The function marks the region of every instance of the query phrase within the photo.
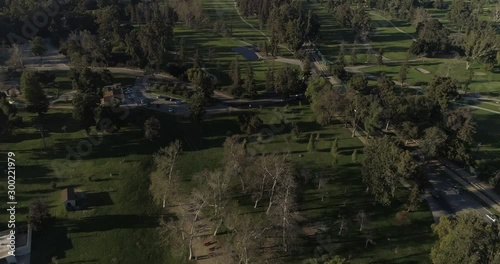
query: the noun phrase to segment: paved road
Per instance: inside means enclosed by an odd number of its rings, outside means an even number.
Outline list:
[[[442,174],[444,172],[442,166],[436,162],[431,162],[428,168],[428,177],[433,189],[439,193],[440,197],[441,198],[429,197],[435,201],[433,205],[438,204],[443,210],[453,214],[463,211],[472,210],[476,211],[481,215],[483,215],[485,220],[490,221],[485,215],[493,213],[487,208],[479,203],[474,196],[467,192],[463,191],[461,186],[456,184],[448,177]]]

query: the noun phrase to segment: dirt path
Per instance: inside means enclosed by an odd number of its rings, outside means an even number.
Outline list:
[[[209,219],[203,216],[199,216],[195,224],[194,238],[192,242],[193,257],[197,263],[206,264],[220,264],[231,263],[232,259],[227,252],[227,248],[222,244],[220,240],[213,236],[212,224]],[[178,215],[186,214],[194,218],[196,212],[191,209],[189,204],[183,204],[171,208],[168,210]],[[188,232],[185,232],[189,234],[191,229],[191,222],[187,221],[183,228]],[[209,242],[211,244],[204,245]]]

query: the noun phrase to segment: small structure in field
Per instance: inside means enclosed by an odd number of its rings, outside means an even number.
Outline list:
[[[77,209],[76,204],[76,196],[74,188],[67,188],[62,191],[61,196],[63,202],[66,209],[67,210],[73,210]]]

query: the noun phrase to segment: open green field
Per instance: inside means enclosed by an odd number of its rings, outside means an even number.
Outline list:
[[[404,22],[392,20],[393,25],[377,12],[370,11],[372,27],[375,28],[370,44],[377,53],[382,48],[384,52],[384,57],[393,60],[403,60],[407,58],[409,48],[413,42],[412,38],[415,34],[415,28]],[[394,26],[398,27],[402,32],[398,31]]]
[[[44,117],[45,144],[40,137],[40,133],[32,127],[38,124],[37,118],[31,114],[21,112],[27,128],[16,130],[16,135],[8,138],[6,143],[2,144],[2,152],[11,151],[16,154],[17,176],[16,192],[18,203],[17,218],[19,223],[24,222],[29,204],[37,198],[44,198],[50,206],[52,214],[56,219],[51,227],[40,233],[35,233],[32,250],[32,263],[48,263],[55,255],[61,263],[155,263],[159,260],[168,263],[182,263],[182,261],[171,258],[166,250],[159,250],[155,230],[159,210],[151,203],[148,193],[148,172],[151,153],[157,149],[157,145],[145,142],[141,129],[130,125],[117,133],[100,138],[93,133],[95,143],[85,137],[82,130],[77,130],[71,116],[71,110],[50,110]],[[66,212],[61,201],[61,190],[68,187],[75,187],[77,191],[86,192],[89,205],[88,210]],[[2,213],[1,222],[6,224],[6,215]],[[67,134],[60,128],[67,125]]]
[[[448,76],[461,82],[465,82],[468,73],[465,67],[465,61],[454,59],[425,59],[421,61],[414,61],[410,62],[410,70],[409,70],[407,83],[411,85],[425,85],[431,80],[433,75],[442,76]],[[496,96],[500,93],[500,73],[493,73],[485,70],[475,63],[472,67],[476,75],[473,76],[470,86],[470,92],[478,92],[486,94],[490,94]],[[383,73],[391,77],[395,80],[398,80],[401,63],[387,63],[386,65],[369,67],[361,70],[364,72],[379,76]],[[418,67],[428,71],[428,75],[417,70]]]
[[[481,146],[478,153],[480,158],[489,158],[500,157],[500,141],[498,140],[500,137],[500,115],[478,109],[474,109],[473,111],[475,122],[477,123],[477,127],[476,142],[480,142]]]
[[[222,165],[222,144],[228,134],[240,133],[236,113],[208,118],[204,123],[198,125],[164,115],[158,116],[162,123],[162,137],[159,143],[150,143],[144,140],[141,124],[152,112],[134,111],[127,117],[128,125],[116,133],[97,138],[90,150],[85,147],[87,141],[81,130],[77,130],[71,118],[71,111],[51,109],[44,119],[46,148],[36,129],[31,128],[38,122],[32,114],[21,112],[27,126],[2,145],[2,151],[15,151],[18,170],[17,195],[19,203],[18,219],[23,220],[30,202],[36,198],[46,198],[56,219],[52,227],[34,236],[33,263],[44,263],[56,255],[61,263],[184,263],[180,260],[172,258],[165,249],[159,247],[155,229],[160,211],[152,202],[148,193],[150,163],[152,153],[175,138],[182,140],[184,153],[179,162],[179,167],[186,180],[184,188],[189,188],[191,176],[205,169],[215,169]],[[322,224],[327,227],[326,233],[318,233],[305,239],[301,250],[291,263],[299,263],[304,259],[318,256],[318,252],[351,256],[353,263],[379,262],[388,263],[428,263],[428,254],[434,239],[430,229],[432,217],[425,204],[418,211],[410,213],[412,224],[408,226],[398,226],[395,222],[395,212],[402,210],[408,191],[402,187],[397,190],[397,198],[390,207],[375,205],[371,196],[365,193],[359,170],[359,163],[351,162],[351,152],[357,148],[362,159],[362,144],[340,124],[321,127],[314,121],[308,106],[295,106],[286,108],[256,110],[267,126],[271,125],[274,137],[259,143],[254,136],[250,138],[248,148],[253,148],[262,153],[290,151],[292,158],[299,168],[316,173],[326,173],[336,178],[326,186],[327,194],[325,200],[321,203],[320,195],[312,183],[303,186],[304,194],[299,201],[299,213],[308,225]],[[364,233],[357,231],[359,227],[351,220],[349,235],[337,235],[336,217],[340,212],[353,219],[359,210],[366,210],[369,221],[365,228],[373,237],[375,245],[370,245],[365,249]],[[89,209],[80,211],[66,212],[60,199],[60,190],[70,186],[88,193]],[[284,111],[285,123],[295,122],[301,131],[301,137],[297,140],[290,140],[286,129],[278,125]],[[341,154],[338,166],[332,166],[332,159],[329,151],[333,138],[338,138]],[[306,152],[309,133],[321,133],[315,153]],[[72,155],[69,149],[80,150],[81,159],[71,160],[65,158]],[[60,129],[64,124],[68,127],[66,134]],[[5,214],[1,220],[5,224]]]

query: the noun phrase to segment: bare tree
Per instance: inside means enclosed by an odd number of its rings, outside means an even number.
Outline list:
[[[202,187],[198,190],[199,198],[203,200],[207,206],[214,208],[212,220],[215,220],[215,230],[213,235],[216,236],[219,229],[222,225],[224,218],[223,211],[229,201],[229,194],[231,183],[231,175],[223,171],[205,171],[200,174],[196,176],[197,180]]]
[[[247,166],[247,158],[244,144],[239,142],[240,138],[236,136],[232,136],[227,138],[224,143],[224,161],[226,173],[235,176],[239,178],[241,184],[242,192],[245,193],[246,189],[244,174],[245,167]]]
[[[321,194],[321,200],[323,203],[326,193],[324,187],[329,181],[329,178],[325,177],[322,173],[317,173],[319,174],[316,174],[318,186],[317,189],[320,194]]]
[[[6,65],[10,68],[15,69],[13,70],[24,69],[23,58],[22,50],[20,46],[16,44],[13,44],[9,51],[10,55],[10,58],[6,61]]]
[[[202,214],[202,211],[207,203],[202,199],[200,194],[194,191],[191,197],[189,204],[192,208],[193,213],[188,213],[182,209],[178,219],[179,220],[171,220],[167,222],[162,218],[160,221],[159,233],[162,238],[162,242],[173,246],[175,248],[182,248],[187,247],[189,253],[188,260],[193,260],[193,240],[196,233],[196,223]]]
[[[363,231],[363,229],[367,220],[367,216],[364,210],[359,210],[357,214],[356,219],[358,222],[360,226],[359,231]]]
[[[340,214],[339,213],[338,218],[335,222],[339,227],[339,230],[338,235],[342,235],[344,232],[348,230],[348,220],[344,215]]]
[[[174,200],[179,189],[180,175],[176,169],[177,160],[181,152],[181,145],[180,141],[176,140],[168,146],[160,149],[154,156],[155,169],[152,172],[150,176],[151,178],[150,191],[155,201],[165,207],[167,200]]]
[[[369,243],[373,245],[377,244],[373,241],[374,238],[372,233],[370,232],[363,232],[363,235],[365,239],[365,248],[367,248]]]
[[[288,251],[290,242],[296,235],[297,228],[295,207],[296,207],[295,201],[296,191],[296,184],[295,180],[291,174],[287,174],[282,180],[280,186],[280,190],[277,194],[276,201],[277,205],[277,211],[279,216],[281,228],[281,237],[283,250],[286,252]]]
[[[251,214],[244,214],[239,211],[235,210],[226,216],[226,225],[231,232],[231,241],[230,245],[233,251],[233,257],[237,263],[244,263],[246,264],[251,263],[261,256],[261,245],[264,240],[264,233],[272,227],[266,222],[266,220],[258,216]]]
[[[270,188],[268,189],[269,194],[269,198],[268,207],[265,214],[268,214],[274,202],[276,192],[279,187],[279,183],[283,180],[288,178],[292,176],[292,166],[289,160],[289,153],[283,155],[281,154],[272,154],[268,156],[262,157],[259,160],[259,165],[262,173],[266,174],[269,179]]]

